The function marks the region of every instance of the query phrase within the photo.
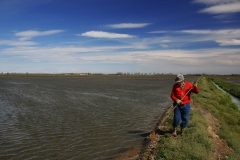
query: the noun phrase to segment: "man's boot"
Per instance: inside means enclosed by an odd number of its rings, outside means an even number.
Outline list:
[[[175,126],[173,129],[172,135],[175,137],[177,136],[177,130]]]
[[[185,131],[185,130],[186,129],[181,127],[181,135],[184,135]]]

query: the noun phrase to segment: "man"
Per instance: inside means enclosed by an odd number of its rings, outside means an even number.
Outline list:
[[[194,82],[192,85],[190,82],[186,82],[183,75],[182,74],[178,74],[175,80],[175,84],[173,86],[171,94],[171,97],[174,102],[173,104],[175,108],[174,110],[173,125],[172,123],[173,128],[173,132],[172,134],[173,136],[177,136],[176,127],[180,124],[181,129],[181,134],[183,135],[185,131],[185,129],[188,125],[188,123],[190,115],[190,96],[191,92],[196,93],[196,95],[199,91],[199,89],[197,86],[197,82]],[[182,120],[181,125],[180,122],[181,120]]]

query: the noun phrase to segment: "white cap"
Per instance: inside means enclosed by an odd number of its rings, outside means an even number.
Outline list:
[[[182,74],[178,74],[176,78],[175,79],[176,84],[178,82],[180,82],[184,80],[184,76]]]

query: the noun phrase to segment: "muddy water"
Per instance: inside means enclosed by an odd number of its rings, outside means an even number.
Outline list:
[[[60,77],[51,78],[47,77],[37,78],[0,78],[0,159],[15,159],[19,160],[32,159],[84,159],[88,160],[101,159],[107,159],[122,152],[127,148],[141,145],[143,138],[140,133],[147,132],[153,128],[159,117],[169,105],[171,101],[169,97],[170,91],[173,83],[173,79],[151,80],[133,80],[114,78],[116,79],[70,77],[66,78]]]

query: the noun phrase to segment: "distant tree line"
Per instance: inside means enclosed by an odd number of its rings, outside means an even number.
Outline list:
[[[13,73],[7,72],[1,72],[0,74],[13,75],[151,75],[149,76],[154,75],[176,75],[172,73],[160,73],[152,72],[148,73],[134,72],[135,73],[127,72],[120,72],[108,74],[100,73],[88,73],[90,72],[82,73],[27,73],[29,72],[24,73],[20,73],[12,72]],[[197,76],[203,75],[214,76],[239,76],[240,74],[231,74],[227,75],[211,74],[203,73],[199,73],[191,74],[193,73],[189,73],[184,75]]]

